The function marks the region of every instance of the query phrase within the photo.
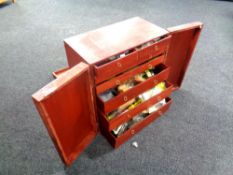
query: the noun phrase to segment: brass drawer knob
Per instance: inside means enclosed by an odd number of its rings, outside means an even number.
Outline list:
[[[127,118],[130,119],[131,119],[131,115],[129,114],[127,114]]]
[[[118,67],[122,67],[122,64],[119,62],[117,62],[117,65]]]
[[[124,96],[124,100],[125,102],[128,101],[128,97],[126,96]]]
[[[115,83],[116,85],[120,85],[120,80],[116,80]]]
[[[156,44],[154,47],[155,52],[156,51],[160,50],[159,49],[159,48]]]
[[[152,69],[152,65],[150,63],[148,66],[149,69]]]
[[[157,100],[160,101],[162,100],[160,95],[159,97],[158,95]]]
[[[133,128],[131,131],[132,136],[133,135],[135,134],[135,130]]]
[[[160,116],[163,115],[162,111],[158,111],[158,113]]]

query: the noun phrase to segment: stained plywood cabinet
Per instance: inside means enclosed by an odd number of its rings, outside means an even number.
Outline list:
[[[57,78],[31,96],[44,123],[56,147],[61,158],[66,165],[70,165],[78,156],[91,142],[99,132],[104,135],[109,142],[114,148],[118,147],[157,118],[163,115],[169,108],[172,103],[171,94],[180,87],[202,28],[203,24],[200,22],[195,22],[166,29],[157,26],[139,17],[136,17],[92,31],[65,39],[64,42],[68,63],[68,67],[52,73]],[[160,83],[163,82],[164,90],[152,96],[141,101],[136,105],[135,99],[142,96]],[[131,87],[115,94],[110,92],[111,97],[107,99],[102,99],[104,93],[107,97],[110,89],[116,89],[130,80],[133,84]],[[134,78],[145,72],[148,77],[137,83]],[[163,104],[151,112],[147,112],[154,106],[163,100]],[[135,116],[139,116],[144,115],[135,123]],[[122,128],[125,129],[118,135],[115,133]],[[112,113],[117,112],[113,118],[109,118],[109,114],[114,114]],[[148,70],[152,72],[148,76]],[[120,127],[124,125],[128,127]]]

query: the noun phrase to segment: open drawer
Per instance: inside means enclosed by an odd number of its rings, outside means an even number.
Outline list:
[[[117,54],[120,55],[120,58],[117,58],[111,61],[110,60],[106,62],[99,63],[94,66],[95,72],[95,80],[96,84],[98,84],[113,77],[114,76],[119,74],[129,69],[146,61],[147,60],[157,56],[167,51],[171,37],[167,35],[167,37],[162,39],[158,41],[154,41],[152,40],[139,46],[138,47],[129,49],[127,52],[123,53],[123,57],[121,53]]]
[[[152,122],[157,118],[159,117],[168,110],[172,102],[172,98],[171,100],[168,96],[165,100],[166,100],[166,104],[159,108],[158,110],[147,116],[142,120],[139,122],[135,124],[127,130],[120,135],[121,136],[116,136],[111,132],[107,130],[103,127],[100,128],[103,135],[105,135],[105,136],[113,147],[116,148],[118,147],[125,142],[130,138],[140,131]]]
[[[144,92],[152,88],[160,82],[166,80],[169,74],[169,69],[166,65],[162,64],[160,64],[153,68],[153,71],[155,71],[155,74],[151,77],[140,83],[135,85],[131,88],[124,92],[122,92],[118,94],[110,99],[104,100],[103,99],[99,94],[97,97],[98,109],[100,109],[103,114],[107,114],[120,106],[125,103]]]
[[[158,94],[153,96],[147,100],[143,101],[135,107],[131,109],[127,109],[118,115],[111,119],[108,119],[106,115],[105,115],[99,111],[99,117],[103,127],[110,131],[117,127],[118,126],[124,123],[138,114],[147,109],[154,104],[155,104],[169,96],[171,94],[173,87],[171,83],[165,81],[165,83],[166,89],[161,92]]]
[[[159,64],[163,63],[165,59],[165,55],[164,54],[147,61],[140,65],[136,67],[131,69],[128,71],[105,82],[101,84],[97,85],[96,90],[97,94],[103,93],[105,91],[115,86],[117,86],[121,84],[132,77],[149,69]]]

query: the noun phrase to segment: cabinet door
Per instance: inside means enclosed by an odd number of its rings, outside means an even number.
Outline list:
[[[197,42],[201,31],[203,26],[204,25],[200,22],[195,22],[191,23],[178,26],[168,28],[167,30],[169,31],[171,36],[171,40],[168,53],[165,62],[166,65],[170,67],[170,72],[168,80],[170,82],[173,84],[175,89],[179,88],[181,85],[186,71]]]
[[[88,65],[84,63],[80,63],[75,66],[61,75],[56,79],[32,95],[33,100],[40,115],[52,139],[61,158],[66,165],[70,165],[77,157],[90,143],[93,140],[97,133],[97,125],[95,107],[95,102],[93,98],[93,78],[92,80],[90,69]]]

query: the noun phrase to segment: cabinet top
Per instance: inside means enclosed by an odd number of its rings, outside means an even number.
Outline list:
[[[124,51],[142,44],[153,39],[155,39],[164,35],[168,34],[168,31],[149,22],[143,19],[138,17],[134,17],[127,20],[110,25],[88,32],[71,37],[64,40],[65,43],[67,44],[85,60],[90,64],[94,64],[99,62],[109,57]]]

